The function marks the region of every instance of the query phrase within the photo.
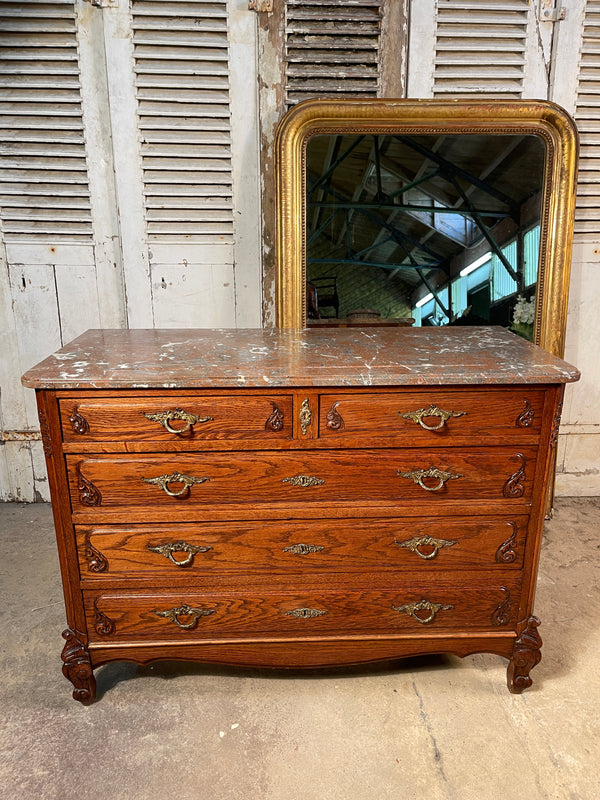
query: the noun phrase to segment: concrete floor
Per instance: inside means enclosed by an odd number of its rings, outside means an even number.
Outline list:
[[[534,686],[519,697],[507,693],[504,659],[487,655],[414,659],[394,665],[306,674],[227,669],[169,662],[145,668],[116,663],[97,670],[99,702],[86,708],[71,699],[71,685],[62,677],[59,658],[65,617],[49,505],[0,505],[1,578],[0,797],[15,800],[84,800],[385,800],[517,800],[597,800],[600,796],[600,758],[599,599],[600,498],[558,499],[554,520],[547,523],[536,609],[542,620],[543,660],[533,671]]]

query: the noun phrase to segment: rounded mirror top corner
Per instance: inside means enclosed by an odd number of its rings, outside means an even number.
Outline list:
[[[281,122],[278,140],[277,283],[278,323],[279,327],[500,324],[560,355],[563,348],[572,225],[577,136],[573,121],[564,109],[548,101],[372,100],[305,100],[290,110]]]

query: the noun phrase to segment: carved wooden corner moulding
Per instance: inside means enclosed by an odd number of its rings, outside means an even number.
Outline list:
[[[62,673],[74,685],[73,698],[84,703],[91,702],[95,699],[96,685],[89,653],[82,640],[82,635],[67,628],[62,634],[65,643],[61,656],[63,662]]]
[[[505,483],[503,489],[503,495],[506,497],[515,498],[522,497],[524,493],[524,483],[527,478],[525,469],[527,460],[523,454],[518,453],[513,457],[517,460],[521,461],[521,466],[516,472],[515,471]]]
[[[553,450],[555,448],[558,440],[559,431],[562,412],[563,404],[564,403],[560,402],[557,407],[557,408],[553,422],[553,425],[550,442],[550,446]]]
[[[108,617],[108,616],[97,608],[97,599],[94,603],[95,621],[95,629],[98,634],[103,636],[107,636],[111,635],[115,632],[116,628],[115,622]]]
[[[529,616],[526,627],[516,639],[513,646],[513,651],[507,671],[507,682],[509,690],[513,693],[519,694],[525,689],[532,685],[532,680],[529,676],[529,672],[540,662],[542,641],[541,637],[537,629],[540,624],[539,617]]]
[[[81,470],[83,462],[79,462],[77,465],[76,470],[78,478],[78,489],[80,502],[84,505],[92,507],[101,505],[102,501],[102,496],[100,490],[90,481],[83,475]]]
[[[526,428],[531,426],[535,417],[535,412],[531,405],[526,398],[524,401],[524,409],[518,416],[515,423],[517,427],[521,427]]]
[[[274,432],[278,432],[282,430],[284,426],[284,414],[274,402],[272,402],[272,407],[273,409],[265,424],[265,429],[270,430]]]
[[[91,544],[89,532],[86,536],[85,551],[85,555],[89,571],[96,573],[105,572],[108,568],[108,560],[100,551]]]
[[[503,626],[509,623],[510,619],[510,600],[511,596],[510,592],[507,588],[502,586],[500,590],[505,594],[505,598],[497,607],[492,614],[491,620],[493,625],[498,626]]]
[[[327,413],[326,417],[327,421],[326,425],[329,430],[338,431],[343,430],[345,426],[343,418],[340,412],[338,411],[339,401],[333,404],[331,408]]]
[[[513,532],[497,549],[495,557],[496,562],[501,563],[513,563],[517,557],[516,544],[517,530],[517,526],[515,522],[510,522],[509,524],[512,528]]]

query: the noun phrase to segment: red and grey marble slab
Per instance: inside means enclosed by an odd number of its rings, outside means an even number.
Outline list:
[[[576,368],[510,332],[498,327],[459,327],[432,328],[354,328],[299,330],[256,329],[161,329],[90,330],[28,371],[22,378],[24,386],[39,389],[229,387],[358,386],[462,385],[466,384],[563,383],[576,381],[580,375]]]

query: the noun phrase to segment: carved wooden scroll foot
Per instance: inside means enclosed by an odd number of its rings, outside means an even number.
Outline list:
[[[89,654],[86,648],[76,634],[71,629],[66,629],[62,635],[66,642],[61,655],[63,662],[62,670],[64,675],[74,685],[73,698],[85,704],[91,703],[95,700],[96,690],[96,684]]]
[[[528,618],[527,626],[515,641],[513,648],[513,653],[507,669],[507,682],[510,693],[520,694],[525,689],[532,685],[532,679],[528,676],[531,669],[537,665],[541,659],[541,652],[542,640],[537,630],[541,620],[534,616]]]

